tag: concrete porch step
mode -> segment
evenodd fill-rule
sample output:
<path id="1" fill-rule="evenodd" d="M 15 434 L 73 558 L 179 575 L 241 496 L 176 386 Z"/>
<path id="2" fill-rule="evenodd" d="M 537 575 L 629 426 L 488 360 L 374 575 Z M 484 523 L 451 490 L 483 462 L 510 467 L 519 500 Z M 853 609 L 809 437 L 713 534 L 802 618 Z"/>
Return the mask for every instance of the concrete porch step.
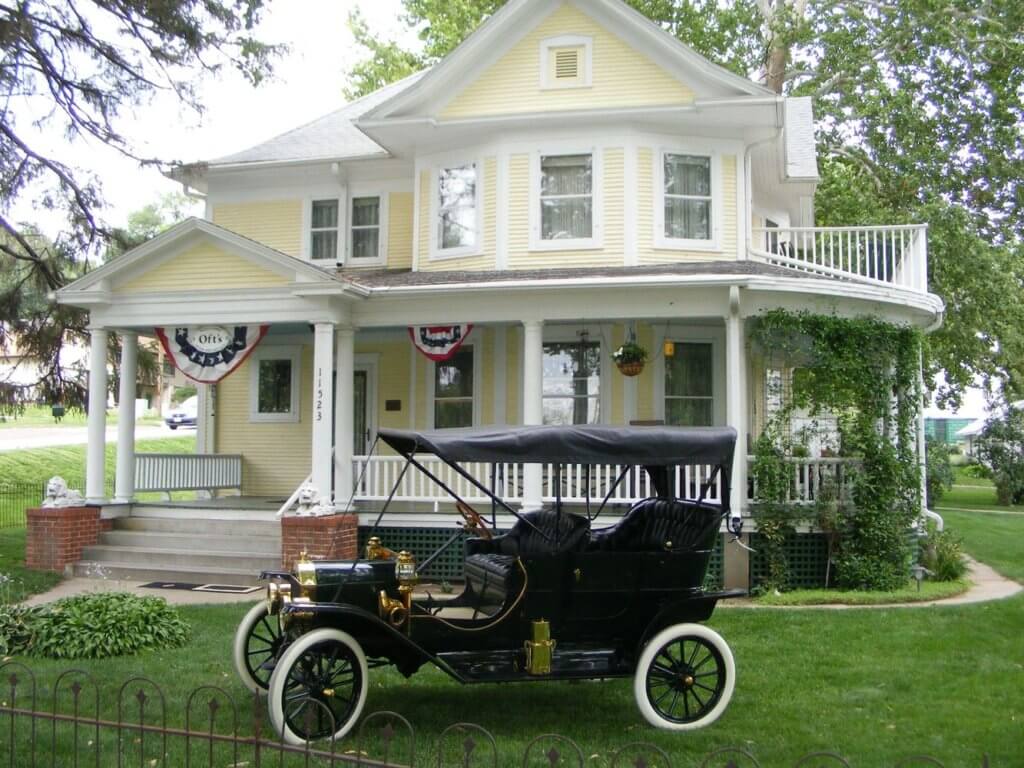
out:
<path id="1" fill-rule="evenodd" d="M 262 555 L 280 557 L 281 541 L 279 536 L 245 534 L 241 533 L 230 536 L 222 534 L 218 535 L 200 534 L 192 532 L 169 532 L 146 530 L 122 530 L 116 527 L 112 531 L 100 533 L 98 545 L 189 551 L 197 547 L 203 550 L 237 554 Z"/>
<path id="2" fill-rule="evenodd" d="M 120 546 L 99 544 L 82 548 L 81 561 L 127 565 L 152 566 L 183 572 L 210 569 L 225 569 L 241 573 L 247 572 L 257 576 L 261 570 L 280 568 L 280 554 L 251 554 L 235 551 L 221 551 L 191 548 L 187 549 L 163 549 L 151 546 Z"/>
<path id="3" fill-rule="evenodd" d="M 196 536 L 245 537 L 254 536 L 271 538 L 280 542 L 280 522 L 276 520 L 268 521 L 241 519 L 209 519 L 183 518 L 177 515 L 169 516 L 138 516 L 133 512 L 133 516 L 114 518 L 112 522 L 114 531 L 123 531 L 188 534 Z"/>
<path id="4" fill-rule="evenodd" d="M 133 518 L 174 518 L 190 522 L 203 521 L 234 522 L 238 523 L 252 521 L 275 523 L 279 521 L 276 514 L 278 508 L 256 508 L 252 509 L 191 506 L 162 505 L 158 503 L 133 504 L 131 514 Z"/>
<path id="5" fill-rule="evenodd" d="M 259 572 L 237 570 L 228 568 L 208 568 L 188 571 L 177 568 L 167 568 L 154 565 L 150 566 L 112 561 L 97 564 L 93 563 L 79 562 L 71 566 L 73 576 L 92 578 L 102 578 L 109 581 L 138 581 L 145 582 L 158 581 L 203 584 L 218 584 L 248 586 L 260 586 Z M 264 593 L 253 592 L 253 601 L 262 598 Z"/>

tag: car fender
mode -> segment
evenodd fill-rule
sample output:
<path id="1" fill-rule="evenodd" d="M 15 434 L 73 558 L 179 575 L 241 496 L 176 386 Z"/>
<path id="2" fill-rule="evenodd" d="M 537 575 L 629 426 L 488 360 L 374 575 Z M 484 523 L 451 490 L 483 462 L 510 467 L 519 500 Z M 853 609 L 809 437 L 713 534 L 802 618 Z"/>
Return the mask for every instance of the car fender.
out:
<path id="1" fill-rule="evenodd" d="M 430 662 L 458 680 L 463 681 L 452 669 L 437 657 L 422 647 L 406 634 L 374 614 L 356 606 L 341 604 L 293 604 L 286 608 L 286 612 L 305 614 L 304 618 L 311 618 L 317 627 L 331 627 L 347 632 L 368 649 L 367 656 L 386 656 L 407 678 L 425 663 Z"/>
<path id="2" fill-rule="evenodd" d="M 643 633 L 637 646 L 636 653 L 637 658 L 651 638 L 661 630 L 674 624 L 705 621 L 711 616 L 719 600 L 748 596 L 746 590 L 729 590 L 717 592 L 706 593 L 673 602 L 663 606 L 646 628 Z"/>

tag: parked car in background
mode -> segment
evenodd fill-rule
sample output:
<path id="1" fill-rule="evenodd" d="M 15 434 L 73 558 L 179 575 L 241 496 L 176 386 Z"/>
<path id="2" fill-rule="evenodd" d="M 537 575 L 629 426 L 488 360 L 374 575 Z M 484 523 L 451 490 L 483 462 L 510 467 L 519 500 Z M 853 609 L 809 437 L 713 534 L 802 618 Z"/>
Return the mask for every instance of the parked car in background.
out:
<path id="1" fill-rule="evenodd" d="M 198 403 L 198 397 L 193 395 L 171 410 L 165 419 L 166 423 L 170 429 L 174 430 L 180 427 L 194 427 L 197 425 Z"/>

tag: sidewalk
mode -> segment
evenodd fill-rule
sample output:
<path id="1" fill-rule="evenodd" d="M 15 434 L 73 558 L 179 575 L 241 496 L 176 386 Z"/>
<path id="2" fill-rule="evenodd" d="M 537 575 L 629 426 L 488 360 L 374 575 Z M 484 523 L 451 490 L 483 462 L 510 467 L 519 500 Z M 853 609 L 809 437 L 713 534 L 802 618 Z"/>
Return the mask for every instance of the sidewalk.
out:
<path id="1" fill-rule="evenodd" d="M 63 581 L 47 592 L 35 595 L 25 601 L 26 605 L 32 606 L 45 604 L 65 597 L 100 592 L 131 592 L 139 596 L 163 597 L 169 604 L 180 605 L 238 603 L 252 603 L 265 598 L 266 593 L 265 589 L 244 594 L 200 592 L 186 590 L 141 588 L 143 584 L 151 582 L 96 579 L 76 577 Z"/>
<path id="2" fill-rule="evenodd" d="M 751 599 L 728 600 L 720 603 L 719 607 L 774 610 L 841 610 L 850 609 L 863 610 L 905 608 L 914 608 L 981 603 L 1009 598 L 1024 591 L 1024 586 L 999 574 L 987 565 L 968 558 L 968 575 L 973 585 L 964 593 L 951 597 L 937 600 L 908 603 L 889 603 L 873 605 L 855 605 L 835 604 L 796 606 L 782 606 L 762 605 Z"/>

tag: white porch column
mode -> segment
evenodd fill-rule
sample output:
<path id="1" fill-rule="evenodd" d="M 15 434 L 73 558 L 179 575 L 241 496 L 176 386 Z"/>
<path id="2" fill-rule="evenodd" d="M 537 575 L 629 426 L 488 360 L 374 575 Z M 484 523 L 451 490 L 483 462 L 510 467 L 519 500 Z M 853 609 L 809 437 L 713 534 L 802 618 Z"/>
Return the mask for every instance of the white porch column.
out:
<path id="1" fill-rule="evenodd" d="M 107 387 L 107 350 L 108 332 L 102 328 L 90 328 L 90 360 L 88 390 L 87 444 L 86 467 L 86 499 L 90 502 L 105 501 L 105 446 Z"/>
<path id="2" fill-rule="evenodd" d="M 522 388 L 524 425 L 539 425 L 543 423 L 542 379 L 543 375 L 543 321 L 532 320 L 523 322 L 524 331 L 523 342 L 523 383 Z M 523 509 L 527 511 L 536 510 L 542 507 L 543 467 L 539 464 L 527 464 L 524 471 Z"/>
<path id="3" fill-rule="evenodd" d="M 745 354 L 744 321 L 740 313 L 740 300 L 739 289 L 733 285 L 730 290 L 729 313 L 726 318 L 726 344 L 727 424 L 735 429 L 738 435 L 732 470 L 730 504 L 732 517 L 740 515 L 746 503 L 747 481 L 747 422 L 746 415 L 747 393 Z"/>
<path id="4" fill-rule="evenodd" d="M 138 335 L 133 332 L 121 333 L 120 381 L 119 386 L 117 455 L 115 485 L 115 500 L 126 503 L 133 500 L 135 485 L 135 463 L 134 459 L 135 447 L 135 410 L 137 371 Z"/>
<path id="5" fill-rule="evenodd" d="M 331 391 L 333 371 L 334 327 L 332 323 L 317 323 L 314 327 L 313 402 L 312 417 L 312 483 L 319 493 L 322 502 L 329 502 L 332 496 L 332 436 L 334 424 Z"/>
<path id="6" fill-rule="evenodd" d="M 353 492 L 353 458 L 355 438 L 354 431 L 354 328 L 341 327 L 336 330 L 336 363 L 335 422 L 334 430 L 335 440 L 335 484 L 334 499 L 336 508 L 340 511 L 346 511 Z"/>

